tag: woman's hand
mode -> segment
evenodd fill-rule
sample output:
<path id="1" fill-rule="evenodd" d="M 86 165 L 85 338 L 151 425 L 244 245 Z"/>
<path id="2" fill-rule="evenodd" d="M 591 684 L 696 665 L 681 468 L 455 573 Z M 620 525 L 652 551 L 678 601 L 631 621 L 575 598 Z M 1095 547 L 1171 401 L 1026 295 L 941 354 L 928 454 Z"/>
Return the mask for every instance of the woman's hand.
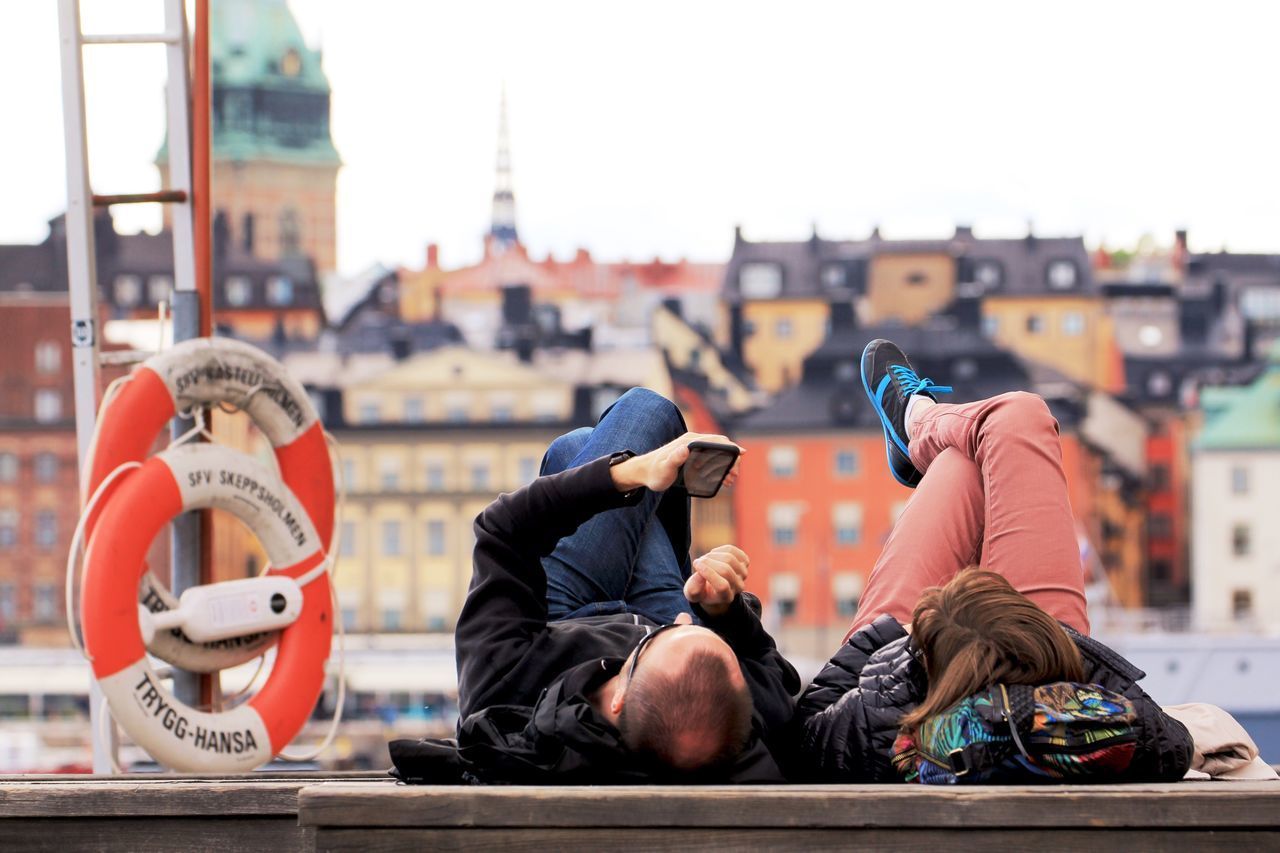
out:
<path id="1" fill-rule="evenodd" d="M 743 591 L 748 574 L 749 558 L 745 552 L 733 545 L 722 545 L 693 561 L 693 572 L 684 586 L 684 594 L 689 602 L 699 604 L 709 615 L 719 615 L 725 612 L 736 597 Z"/>
<path id="2" fill-rule="evenodd" d="M 673 441 L 651 452 L 631 458 L 612 467 L 611 472 L 615 486 L 623 493 L 643 486 L 659 492 L 668 490 L 675 481 L 679 469 L 688 458 L 690 452 L 688 446 L 693 441 L 705 441 L 728 444 L 738 447 L 740 452 L 746 452 L 743 448 L 721 435 L 703 434 L 688 432 Z M 724 485 L 732 485 L 739 475 L 737 461 L 724 480 Z"/>

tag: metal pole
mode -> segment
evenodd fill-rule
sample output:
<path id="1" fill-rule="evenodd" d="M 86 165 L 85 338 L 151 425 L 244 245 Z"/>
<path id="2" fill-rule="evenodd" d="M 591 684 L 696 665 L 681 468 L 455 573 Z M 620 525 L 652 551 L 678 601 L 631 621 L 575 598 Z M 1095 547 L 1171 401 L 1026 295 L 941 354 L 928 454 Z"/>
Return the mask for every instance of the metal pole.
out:
<path id="1" fill-rule="evenodd" d="M 165 28 L 180 37 L 166 48 L 168 73 L 166 92 L 168 123 L 169 190 L 184 193 L 189 203 L 192 199 L 192 161 L 190 72 L 185 8 L 182 0 L 165 0 Z M 196 290 L 198 275 L 194 252 L 193 204 L 173 207 L 171 221 L 174 250 L 173 339 L 175 343 L 200 336 L 202 310 Z M 204 539 L 200 513 L 184 513 L 172 521 L 170 542 L 171 588 L 175 595 L 201 583 L 201 553 Z M 175 697 L 194 707 L 202 705 L 201 679 L 199 675 L 174 668 L 173 682 Z M 175 438 L 185 432 L 189 424 L 176 418 L 171 425 L 171 436 Z"/>
<path id="2" fill-rule="evenodd" d="M 98 297 L 93 213 L 88 168 L 79 0 L 59 0 L 59 19 L 68 203 L 64 223 L 67 253 L 77 445 L 81 474 L 81 506 L 90 498 L 84 492 L 98 403 L 99 385 Z M 90 671 L 89 704 L 94 773 L 110 774 L 113 769 L 111 735 L 104 740 L 100 723 L 103 694 Z"/>

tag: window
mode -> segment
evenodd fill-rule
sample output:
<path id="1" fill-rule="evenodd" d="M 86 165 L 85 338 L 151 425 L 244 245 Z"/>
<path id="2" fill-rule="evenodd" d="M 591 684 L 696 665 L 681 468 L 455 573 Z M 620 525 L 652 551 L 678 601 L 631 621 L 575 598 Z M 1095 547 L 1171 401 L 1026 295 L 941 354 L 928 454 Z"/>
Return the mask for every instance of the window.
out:
<path id="1" fill-rule="evenodd" d="M 856 451 L 851 449 L 841 449 L 836 451 L 835 458 L 835 472 L 837 476 L 844 477 L 852 477 L 857 475 L 859 470 L 858 455 Z"/>
<path id="2" fill-rule="evenodd" d="M 1232 550 L 1235 557 L 1248 557 L 1251 551 L 1251 532 L 1249 526 L 1245 524 L 1235 524 L 1232 529 Z"/>
<path id="3" fill-rule="evenodd" d="M 421 423 L 425 421 L 425 402 L 423 398 L 419 396 L 409 396 L 404 399 L 403 404 L 403 416 L 406 423 Z"/>
<path id="4" fill-rule="evenodd" d="M 393 520 L 382 522 L 382 552 L 384 556 L 401 556 L 402 552 L 401 533 L 401 523 Z"/>
<path id="5" fill-rule="evenodd" d="M 795 476 L 798 468 L 798 451 L 794 446 L 786 445 L 777 445 L 770 448 L 768 454 L 768 462 L 771 474 L 776 478 L 791 478 Z"/>
<path id="6" fill-rule="evenodd" d="M 7 623 L 13 621 L 16 617 L 17 613 L 16 598 L 16 591 L 13 583 L 0 583 L 0 623 Z"/>
<path id="7" fill-rule="evenodd" d="M 1238 589 L 1232 591 L 1232 609 L 1233 617 L 1237 619 L 1244 619 L 1252 616 L 1253 606 L 1251 590 L 1245 589 Z"/>
<path id="8" fill-rule="evenodd" d="M 357 548 L 356 537 L 357 533 L 356 524 L 351 521 L 342 521 L 340 534 L 341 538 L 339 549 L 339 556 L 344 557 L 355 557 Z"/>
<path id="9" fill-rule="evenodd" d="M 252 296 L 252 281 L 245 275 L 228 276 L 225 280 L 225 291 L 227 304 L 234 307 L 241 307 L 250 303 Z"/>
<path id="10" fill-rule="evenodd" d="M 55 481 L 58 473 L 58 456 L 51 452 L 41 452 L 35 456 L 33 467 L 35 477 L 38 482 L 47 483 Z"/>
<path id="11" fill-rule="evenodd" d="M 454 393 L 447 396 L 444 402 L 446 420 L 451 423 L 466 423 L 468 419 L 468 412 L 470 400 L 468 395 Z"/>
<path id="12" fill-rule="evenodd" d="M 847 271 L 844 265 L 836 263 L 832 263 L 824 266 L 821 271 L 820 275 L 823 286 L 828 289 L 837 289 L 845 286 L 847 282 Z"/>
<path id="13" fill-rule="evenodd" d="M 1000 325 L 998 315 L 987 314 L 982 317 L 981 324 L 982 334 L 989 338 L 994 338 L 998 335 Z"/>
<path id="14" fill-rule="evenodd" d="M 279 241 L 280 251 L 282 255 L 298 254 L 300 247 L 300 231 L 297 211 L 290 207 L 283 210 L 279 219 Z"/>
<path id="15" fill-rule="evenodd" d="M 978 374 L 978 366 L 976 361 L 971 358 L 960 358 L 954 362 L 953 369 L 953 378 L 958 381 L 970 381 L 976 379 Z"/>
<path id="16" fill-rule="evenodd" d="M 35 394 L 35 404 L 34 409 L 35 419 L 41 423 L 48 423 L 60 420 L 62 416 L 62 398 L 59 391 L 52 389 L 38 389 Z"/>
<path id="17" fill-rule="evenodd" d="M 1062 322 L 1061 326 L 1063 334 L 1069 336 L 1078 336 L 1084 333 L 1086 325 L 1084 315 L 1080 312 L 1072 311 L 1064 314 L 1062 318 Z"/>
<path id="18" fill-rule="evenodd" d="M 858 376 L 858 366 L 851 361 L 840 361 L 835 366 L 834 373 L 835 377 L 838 382 L 850 382 L 855 380 Z"/>
<path id="19" fill-rule="evenodd" d="M 292 280 L 285 276 L 276 275 L 268 278 L 266 284 L 266 291 L 267 301 L 273 305 L 282 306 L 292 304 L 294 296 L 294 286 Z"/>
<path id="20" fill-rule="evenodd" d="M 791 318 L 787 317 L 781 317 L 776 320 L 775 325 L 775 337 L 782 339 L 787 339 L 791 338 L 793 330 Z"/>
<path id="21" fill-rule="evenodd" d="M 396 632 L 401 630 L 402 624 L 402 612 L 400 608 L 387 608 L 382 611 L 382 624 L 383 630 L 390 632 Z"/>
<path id="22" fill-rule="evenodd" d="M 11 483 L 16 482 L 19 472 L 19 460 L 16 454 L 9 452 L 0 452 L 0 483 Z"/>
<path id="23" fill-rule="evenodd" d="M 1075 287 L 1078 279 L 1078 269 L 1073 261 L 1063 259 L 1050 262 L 1046 269 L 1046 279 L 1050 288 L 1057 290 L 1067 290 Z"/>
<path id="24" fill-rule="evenodd" d="M 358 615 L 358 611 L 357 607 L 344 605 L 341 609 L 341 617 L 344 631 L 349 632 L 353 632 L 357 629 Z"/>
<path id="25" fill-rule="evenodd" d="M 514 420 L 514 410 L 511 402 L 504 400 L 496 400 L 492 403 L 491 412 L 491 421 L 501 423 L 507 423 Z"/>
<path id="26" fill-rule="evenodd" d="M 1154 397 L 1162 397 L 1167 396 L 1173 391 L 1173 381 L 1169 374 L 1163 371 L 1155 371 L 1148 376 L 1146 384 L 1148 394 Z"/>
<path id="27" fill-rule="evenodd" d="M 1159 539 L 1169 539 L 1173 534 L 1173 526 L 1171 517 L 1166 513 L 1161 513 L 1157 512 L 1151 514 L 1149 522 L 1149 534 L 1152 538 Z"/>
<path id="28" fill-rule="evenodd" d="M 561 419 L 564 399 L 559 392 L 545 392 L 535 395 L 532 403 L 535 421 L 543 422 L 554 422 Z M 596 412 L 602 412 L 612 400 L 608 404 L 597 398 L 595 402 Z"/>
<path id="29" fill-rule="evenodd" d="M 749 299 L 772 299 L 780 295 L 782 288 L 782 269 L 779 264 L 770 262 L 751 262 L 743 264 L 739 271 L 739 291 L 742 296 Z"/>
<path id="30" fill-rule="evenodd" d="M 846 547 L 858 546 L 861 542 L 862 524 L 862 507 L 860 503 L 838 503 L 833 506 L 832 513 L 832 521 L 837 546 Z"/>
<path id="31" fill-rule="evenodd" d="M 521 485 L 527 484 L 536 479 L 539 473 L 540 463 L 538 459 L 534 457 L 521 457 L 518 462 L 518 480 Z"/>
<path id="32" fill-rule="evenodd" d="M 1163 331 L 1157 325 L 1147 324 L 1140 328 L 1138 334 L 1139 343 L 1143 346 L 1149 348 L 1154 348 L 1159 346 L 1163 343 L 1164 337 Z"/>
<path id="33" fill-rule="evenodd" d="M 1026 330 L 1028 334 L 1039 334 L 1043 332 L 1044 328 L 1044 322 L 1043 317 L 1037 314 L 1029 314 L 1026 318 Z"/>
<path id="34" fill-rule="evenodd" d="M 52 511 L 45 510 L 36 513 L 35 542 L 36 546 L 43 549 L 53 548 L 57 543 L 57 515 Z"/>
<path id="35" fill-rule="evenodd" d="M 780 547 L 789 547 L 795 544 L 797 540 L 797 530 L 801 512 L 801 506 L 791 503 L 776 503 L 770 505 L 768 509 L 768 519 L 773 545 Z"/>
<path id="36" fill-rule="evenodd" d="M 785 620 L 795 616 L 800 589 L 800 580 L 796 575 L 789 573 L 776 573 L 770 579 L 770 600 L 772 605 L 780 618 Z"/>
<path id="37" fill-rule="evenodd" d="M 1231 490 L 1234 495 L 1246 495 L 1249 491 L 1249 473 L 1247 468 L 1242 466 L 1234 466 L 1231 471 Z"/>
<path id="38" fill-rule="evenodd" d="M 473 491 L 481 492 L 490 490 L 490 471 L 489 464 L 485 461 L 477 461 L 470 464 L 470 477 L 471 487 Z"/>
<path id="39" fill-rule="evenodd" d="M 1170 477 L 1169 466 L 1164 463 L 1153 463 L 1150 468 L 1149 479 L 1149 486 L 1152 491 L 1166 491 L 1170 486 Z"/>
<path id="40" fill-rule="evenodd" d="M 35 355 L 34 359 L 36 372 L 43 374 L 57 374 L 61 368 L 61 348 L 57 342 L 45 340 L 38 343 L 35 348 Z"/>
<path id="41" fill-rule="evenodd" d="M 1152 581 L 1167 582 L 1172 578 L 1172 565 L 1168 560 L 1156 559 L 1151 562 L 1150 567 L 1150 575 Z"/>
<path id="42" fill-rule="evenodd" d="M 1242 292 L 1240 303 L 1241 311 L 1245 317 L 1251 320 L 1274 321 L 1280 319 L 1280 290 L 1273 287 L 1252 287 Z"/>
<path id="43" fill-rule="evenodd" d="M 13 509 L 0 509 L 0 549 L 10 549 L 16 546 L 18 538 L 18 530 L 20 518 L 18 511 Z"/>
<path id="44" fill-rule="evenodd" d="M 1003 281 L 1003 267 L 998 261 L 987 259 L 975 261 L 973 269 L 973 280 L 987 289 L 998 287 Z"/>
<path id="45" fill-rule="evenodd" d="M 445 491 L 445 470 L 444 463 L 439 460 L 428 460 L 425 465 L 424 472 L 425 487 L 427 491 L 436 492 Z"/>
<path id="46" fill-rule="evenodd" d="M 154 274 L 148 277 L 148 302 L 158 304 L 169 300 L 173 285 L 172 275 L 164 274 Z"/>
<path id="47" fill-rule="evenodd" d="M 138 275 L 120 274 L 115 277 L 115 300 L 118 307 L 128 308 L 137 306 L 141 302 L 142 294 L 142 282 Z"/>
<path id="48" fill-rule="evenodd" d="M 377 424 L 381 421 L 380 407 L 378 401 L 363 401 L 358 405 L 357 416 L 357 422 L 363 424 Z"/>
<path id="49" fill-rule="evenodd" d="M 855 572 L 839 572 L 832 577 L 832 591 L 837 615 L 843 619 L 852 619 L 856 613 L 863 585 L 863 579 L 861 575 Z"/>
<path id="50" fill-rule="evenodd" d="M 381 460 L 380 475 L 380 486 L 383 491 L 392 492 L 400 491 L 400 468 L 399 461 L 394 458 L 388 457 Z"/>
<path id="51" fill-rule="evenodd" d="M 358 474 L 356 460 L 347 458 L 342 460 L 342 485 L 347 489 L 354 489 L 358 488 Z"/>
<path id="52" fill-rule="evenodd" d="M 34 590 L 34 618 L 40 622 L 50 622 L 56 619 L 58 611 L 57 604 L 57 588 L 51 584 L 37 584 Z"/>
<path id="53" fill-rule="evenodd" d="M 426 552 L 428 556 L 443 556 L 446 552 L 446 528 L 444 520 L 432 519 L 427 521 L 425 530 Z"/>

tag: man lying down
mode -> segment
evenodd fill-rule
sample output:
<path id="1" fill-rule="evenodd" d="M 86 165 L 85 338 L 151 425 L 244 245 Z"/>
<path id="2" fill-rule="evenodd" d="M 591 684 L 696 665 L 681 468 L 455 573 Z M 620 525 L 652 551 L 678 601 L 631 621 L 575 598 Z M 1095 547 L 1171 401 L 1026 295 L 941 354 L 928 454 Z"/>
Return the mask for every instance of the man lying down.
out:
<path id="1" fill-rule="evenodd" d="M 690 563 L 689 494 L 703 494 L 735 479 L 737 448 L 722 437 L 688 433 L 677 407 L 657 394 L 636 388 L 623 395 L 594 426 L 556 438 L 543 459 L 541 476 L 526 487 L 498 498 L 477 519 L 473 578 L 456 630 L 460 717 L 456 740 L 392 741 L 390 749 L 397 777 L 419 783 L 599 784 L 650 781 L 761 783 L 785 781 L 770 750 L 792 717 L 800 679 L 759 622 L 759 602 L 743 590 L 749 559 L 740 549 L 726 544 Z M 685 475 L 700 482 L 677 483 Z"/>

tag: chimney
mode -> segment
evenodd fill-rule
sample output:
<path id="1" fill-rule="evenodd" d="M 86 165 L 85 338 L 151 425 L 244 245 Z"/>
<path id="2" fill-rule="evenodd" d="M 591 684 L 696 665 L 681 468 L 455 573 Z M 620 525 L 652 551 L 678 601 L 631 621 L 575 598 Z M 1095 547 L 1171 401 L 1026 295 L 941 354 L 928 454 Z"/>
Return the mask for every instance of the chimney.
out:
<path id="1" fill-rule="evenodd" d="M 426 265 L 428 269 L 439 269 L 439 247 L 437 243 L 432 242 L 427 245 L 426 260 Z"/>
<path id="2" fill-rule="evenodd" d="M 953 239 L 960 240 L 969 240 L 973 239 L 973 231 L 971 225 L 963 225 L 957 224 L 955 227 L 954 235 Z"/>
<path id="3" fill-rule="evenodd" d="M 734 229 L 734 243 L 735 247 L 742 244 L 744 242 L 741 224 L 735 224 Z"/>
<path id="4" fill-rule="evenodd" d="M 1187 239 L 1188 233 L 1186 229 L 1179 229 L 1175 231 L 1175 239 L 1171 262 L 1174 270 L 1180 275 L 1185 274 L 1189 253 Z"/>

